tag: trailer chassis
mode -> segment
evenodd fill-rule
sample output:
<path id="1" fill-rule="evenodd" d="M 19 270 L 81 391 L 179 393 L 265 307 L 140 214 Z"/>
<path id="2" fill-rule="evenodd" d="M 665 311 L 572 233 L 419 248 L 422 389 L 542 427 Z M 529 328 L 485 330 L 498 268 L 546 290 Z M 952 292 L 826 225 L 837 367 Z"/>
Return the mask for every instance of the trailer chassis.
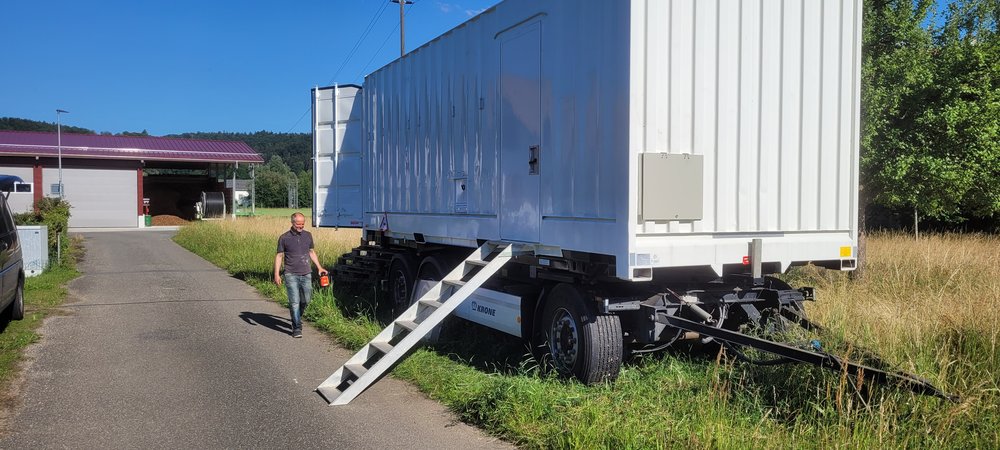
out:
<path id="1" fill-rule="evenodd" d="M 761 275 L 760 264 L 751 264 L 749 273 L 736 273 L 712 280 L 681 282 L 628 283 L 609 281 L 610 262 L 595 255 L 538 256 L 529 252 L 516 255 L 500 278 L 520 286 L 535 286 L 522 302 L 523 327 L 521 334 L 533 349 L 536 357 L 565 376 L 575 376 L 586 383 L 615 380 L 624 356 L 658 351 L 684 342 L 717 343 L 738 360 L 757 365 L 803 363 L 888 384 L 893 383 L 917 393 L 958 401 L 957 397 L 912 374 L 884 369 L 889 366 L 869 351 L 865 357 L 869 366 L 824 351 L 818 339 L 810 338 L 802 342 L 779 342 L 782 332 L 792 329 L 813 334 L 824 329 L 806 318 L 803 303 L 814 299 L 813 288 L 794 289 L 781 279 Z M 342 281 L 375 282 L 384 290 L 394 292 L 393 274 L 409 264 L 413 273 L 398 278 L 408 283 L 421 282 L 416 266 L 419 259 L 456 251 L 451 247 L 404 240 L 390 240 L 380 235 L 378 239 L 364 239 L 361 246 L 343 256 L 334 270 Z M 582 364 L 597 367 L 580 372 L 578 359 L 583 354 L 593 354 L 585 328 L 595 323 L 604 339 L 599 358 Z M 404 289 L 403 295 L 414 301 L 422 292 L 415 284 L 413 290 Z M 394 313 L 405 310 L 411 303 L 393 304 Z M 500 282 L 488 284 L 491 289 L 499 289 Z M 751 243 L 751 255 L 759 255 L 759 247 L 755 250 Z M 613 340 L 606 336 L 618 333 Z"/>

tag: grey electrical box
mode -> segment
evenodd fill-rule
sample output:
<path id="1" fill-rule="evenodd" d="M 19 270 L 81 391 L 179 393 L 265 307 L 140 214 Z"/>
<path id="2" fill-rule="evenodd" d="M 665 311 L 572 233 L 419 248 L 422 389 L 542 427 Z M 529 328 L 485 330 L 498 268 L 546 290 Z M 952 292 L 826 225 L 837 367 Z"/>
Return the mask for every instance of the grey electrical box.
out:
<path id="1" fill-rule="evenodd" d="M 641 156 L 640 221 L 686 221 L 701 220 L 703 216 L 703 155 L 656 153 L 643 153 Z"/>
<path id="2" fill-rule="evenodd" d="M 26 276 L 30 277 L 40 274 L 47 268 L 48 262 L 48 230 L 46 225 L 19 225 L 17 228 L 18 238 L 21 243 L 23 267 Z"/>

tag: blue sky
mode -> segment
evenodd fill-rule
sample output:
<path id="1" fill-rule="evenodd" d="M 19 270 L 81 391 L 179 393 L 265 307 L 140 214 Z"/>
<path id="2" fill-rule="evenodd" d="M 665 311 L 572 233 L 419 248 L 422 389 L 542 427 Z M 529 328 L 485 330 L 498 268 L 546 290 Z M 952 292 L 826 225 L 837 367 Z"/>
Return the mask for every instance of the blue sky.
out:
<path id="1" fill-rule="evenodd" d="M 44 2 L 6 1 L 0 19 L 0 41 L 5 49 L 0 59 L 0 117 L 18 117 L 54 123 L 56 108 L 71 111 L 62 117 L 64 124 L 111 132 L 147 130 L 154 135 L 196 131 L 238 131 L 309 132 L 309 91 L 312 86 L 362 81 L 363 75 L 399 57 L 398 5 L 384 0 L 199 1 L 185 0 L 146 0 L 79 1 L 58 0 Z M 463 22 L 500 0 L 418 0 L 407 7 L 406 42 L 409 51 Z M 370 30 L 351 58 L 347 57 L 371 23 Z"/>

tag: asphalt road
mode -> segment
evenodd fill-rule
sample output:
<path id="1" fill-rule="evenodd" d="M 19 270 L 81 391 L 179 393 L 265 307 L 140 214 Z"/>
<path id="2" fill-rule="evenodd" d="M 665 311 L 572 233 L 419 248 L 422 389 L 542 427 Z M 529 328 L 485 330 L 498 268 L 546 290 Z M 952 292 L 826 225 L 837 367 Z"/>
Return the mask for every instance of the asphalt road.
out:
<path id="1" fill-rule="evenodd" d="M 9 419 L 0 448 L 308 448 L 501 448 L 510 446 L 460 422 L 442 406 L 427 399 L 409 384 L 387 377 L 349 405 L 331 408 L 312 390 L 351 355 L 307 324 L 304 339 L 291 339 L 286 309 L 259 296 L 252 288 L 170 241 L 171 232 L 132 231 L 122 232 L 84 233 L 86 254 L 80 268 L 84 275 L 72 282 L 65 315 L 50 316 L 41 328 L 42 341 L 30 347 L 20 391 L 21 401 Z"/>

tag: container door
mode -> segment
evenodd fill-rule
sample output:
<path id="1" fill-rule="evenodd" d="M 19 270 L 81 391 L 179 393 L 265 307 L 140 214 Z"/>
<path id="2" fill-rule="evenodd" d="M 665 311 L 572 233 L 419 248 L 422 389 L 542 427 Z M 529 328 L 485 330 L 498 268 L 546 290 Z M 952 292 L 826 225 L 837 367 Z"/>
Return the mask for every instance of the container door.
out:
<path id="1" fill-rule="evenodd" d="M 362 227 L 362 194 L 361 189 L 363 137 L 361 114 L 361 90 L 358 86 L 348 85 L 314 90 L 313 109 L 314 184 L 313 225 L 321 227 Z"/>
<path id="2" fill-rule="evenodd" d="M 539 196 L 540 176 L 543 169 L 541 144 L 540 80 L 541 57 L 540 40 L 541 26 L 540 22 L 526 24 L 504 33 L 500 36 L 501 54 L 500 68 L 501 172 L 500 233 L 501 239 L 525 242 L 538 242 L 540 219 Z"/>

